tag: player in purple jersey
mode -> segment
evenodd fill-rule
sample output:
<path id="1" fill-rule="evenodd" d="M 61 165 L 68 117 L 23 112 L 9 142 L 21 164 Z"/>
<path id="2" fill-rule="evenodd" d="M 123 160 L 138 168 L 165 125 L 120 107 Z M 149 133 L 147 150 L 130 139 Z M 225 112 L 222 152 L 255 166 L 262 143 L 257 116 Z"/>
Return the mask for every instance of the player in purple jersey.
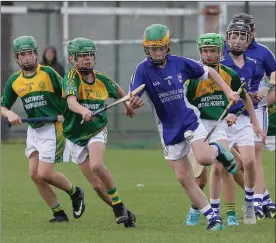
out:
<path id="1" fill-rule="evenodd" d="M 275 58 L 271 51 L 265 46 L 259 43 L 255 40 L 256 32 L 256 27 L 255 22 L 252 16 L 244 13 L 240 13 L 233 16 L 231 22 L 235 22 L 240 21 L 244 22 L 249 25 L 251 29 L 251 33 L 253 37 L 250 45 L 246 51 L 246 55 L 250 58 L 254 59 L 256 63 L 256 78 L 252 79 L 251 88 L 251 93 L 249 93 L 255 103 L 255 112 L 258 120 L 261 126 L 265 132 L 267 132 L 268 126 L 268 116 L 267 99 L 267 95 L 261 99 L 258 97 L 258 93 L 265 85 L 266 81 L 266 77 L 269 79 L 271 75 L 276 69 L 276 63 Z M 264 144 L 259 137 L 255 136 L 255 144 L 256 166 L 256 190 L 254 196 L 254 200 L 256 216 L 260 219 L 264 218 L 264 214 L 263 211 L 265 211 L 267 215 L 273 215 L 274 218 L 276 214 L 275 206 L 266 188 L 263 169 L 262 162 L 262 154 L 264 150 Z"/>
<path id="2" fill-rule="evenodd" d="M 256 224 L 256 218 L 254 212 L 254 205 L 253 198 L 255 190 L 256 178 L 256 166 L 254 136 L 254 131 L 260 136 L 262 140 L 265 140 L 265 134 L 259 125 L 255 115 L 249 118 L 247 112 L 243 112 L 240 116 L 235 115 L 243 106 L 242 102 L 239 102 L 230 108 L 229 114 L 225 119 L 229 122 L 235 120 L 235 124 L 234 124 L 228 128 L 228 139 L 230 148 L 234 147 L 239 151 L 244 169 L 244 188 L 245 192 L 244 211 L 244 222 L 247 224 Z M 251 86 L 251 81 L 254 77 L 256 72 L 256 66 L 255 62 L 244 54 L 251 40 L 250 26 L 242 22 L 237 22 L 235 23 L 230 23 L 227 29 L 227 43 L 230 51 L 224 54 L 221 63 L 233 69 L 246 84 L 246 90 L 250 92 Z"/>
<path id="3" fill-rule="evenodd" d="M 221 144 L 217 142 L 210 144 L 204 141 L 207 133 L 199 118 L 199 111 L 188 102 L 184 94 L 183 85 L 186 79 L 199 79 L 204 80 L 210 77 L 224 92 L 228 99 L 236 102 L 239 97 L 237 93 L 232 91 L 213 68 L 204 66 L 190 59 L 169 54 L 170 50 L 170 37 L 168 27 L 157 23 L 146 28 L 144 34 L 144 48 L 147 58 L 140 63 L 136 68 L 132 76 L 130 87 L 130 92 L 142 84 L 146 84 L 145 91 L 147 95 L 156 119 L 157 125 L 164 150 L 165 159 L 168 160 L 176 175 L 177 179 L 191 200 L 209 220 L 208 230 L 221 230 L 223 227 L 220 217 L 216 216 L 205 196 L 201 189 L 196 184 L 189 166 L 187 155 L 191 146 L 194 152 L 195 157 L 198 163 L 206 166 L 210 165 L 217 159 L 230 173 L 235 174 L 237 169 L 236 163 L 232 154 L 227 151 Z M 139 107 L 139 98 L 134 96 L 130 101 L 131 107 L 135 109 Z"/>

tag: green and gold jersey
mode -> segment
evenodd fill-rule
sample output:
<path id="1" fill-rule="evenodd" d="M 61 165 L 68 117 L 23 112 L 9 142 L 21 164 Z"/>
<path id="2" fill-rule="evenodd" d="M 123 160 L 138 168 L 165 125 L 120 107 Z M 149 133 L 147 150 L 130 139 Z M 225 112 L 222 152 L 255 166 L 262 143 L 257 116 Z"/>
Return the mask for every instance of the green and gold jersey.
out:
<path id="1" fill-rule="evenodd" d="M 268 108 L 269 122 L 268 131 L 267 135 L 270 136 L 276 136 L 276 104 L 275 102 Z"/>
<path id="2" fill-rule="evenodd" d="M 50 67 L 46 66 L 38 65 L 37 69 L 35 74 L 31 76 L 25 77 L 22 71 L 20 71 L 12 75 L 8 80 L 2 95 L 1 102 L 1 106 L 10 109 L 15 102 L 18 96 L 22 100 L 24 109 L 26 111 L 28 118 L 50 117 L 59 115 L 63 113 L 66 106 L 66 102 L 62 97 L 62 84 L 63 80 L 59 74 L 55 70 Z M 33 128 L 37 128 L 42 126 L 47 123 L 30 123 L 29 125 Z"/>
<path id="3" fill-rule="evenodd" d="M 185 82 L 186 96 L 190 103 L 198 108 L 200 112 L 200 116 L 202 119 L 213 120 L 218 120 L 221 115 L 224 111 L 229 102 L 228 101 L 222 89 L 211 80 L 207 79 L 208 80 L 188 80 Z M 234 70 L 219 63 L 219 73 L 222 78 L 233 91 L 237 91 L 241 85 L 241 81 L 239 77 Z M 243 98 L 245 95 L 245 91 L 243 91 L 240 96 Z"/>
<path id="4" fill-rule="evenodd" d="M 88 83 L 84 80 L 83 80 L 81 75 L 76 69 L 71 69 L 65 76 L 63 86 L 63 97 L 65 98 L 70 95 L 76 96 L 79 103 L 83 106 L 92 111 L 95 111 L 99 109 L 104 107 L 105 101 L 110 98 L 118 99 L 118 95 L 117 84 L 110 79 L 102 73 L 95 71 L 93 71 L 95 79 L 95 83 Z M 90 138 L 92 137 L 100 131 L 106 126 L 107 122 L 107 116 L 106 111 L 96 116 L 93 121 L 86 123 L 80 124 L 82 120 L 82 116 L 74 112 L 68 108 L 65 110 L 64 117 L 63 128 L 64 136 L 72 142 L 81 146 L 85 146 Z"/>

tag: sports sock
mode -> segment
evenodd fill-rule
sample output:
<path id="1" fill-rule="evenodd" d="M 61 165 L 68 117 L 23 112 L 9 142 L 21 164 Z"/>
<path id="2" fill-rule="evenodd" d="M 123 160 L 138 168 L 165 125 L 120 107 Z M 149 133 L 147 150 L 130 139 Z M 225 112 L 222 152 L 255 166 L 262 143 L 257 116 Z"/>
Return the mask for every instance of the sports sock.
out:
<path id="1" fill-rule="evenodd" d="M 245 186 L 245 201 L 248 202 L 253 202 L 254 196 L 255 188 L 249 188 Z"/>
<path id="2" fill-rule="evenodd" d="M 107 190 L 107 192 L 109 196 L 112 201 L 112 206 L 115 205 L 120 204 L 118 203 L 122 203 L 122 202 L 119 197 L 118 191 L 117 190 L 115 186 L 113 189 L 109 190 Z"/>
<path id="3" fill-rule="evenodd" d="M 220 199 L 210 199 L 210 203 L 212 208 L 214 212 L 218 215 L 220 214 Z"/>
<path id="4" fill-rule="evenodd" d="M 74 195 L 76 191 L 76 187 L 72 184 L 72 189 L 71 187 L 70 191 L 66 192 L 71 196 L 73 196 Z"/>
<path id="5" fill-rule="evenodd" d="M 232 203 L 226 203 L 226 211 L 227 209 L 226 214 L 228 216 L 235 216 L 236 215 L 235 210 L 235 202 L 230 202 Z"/>
<path id="6" fill-rule="evenodd" d="M 212 221 L 216 220 L 220 220 L 219 218 L 213 210 L 210 204 L 208 204 L 208 205 L 201 209 L 200 210 L 203 215 L 207 218 L 209 222 Z"/>
<path id="7" fill-rule="evenodd" d="M 254 206 L 255 210 L 258 210 L 259 212 L 263 212 L 263 207 L 262 209 L 263 205 L 263 194 L 254 194 Z"/>
<path id="8" fill-rule="evenodd" d="M 58 202 L 59 203 L 55 206 L 51 208 L 52 212 L 55 214 L 61 211 L 63 211 L 63 209 L 60 203 Z"/>

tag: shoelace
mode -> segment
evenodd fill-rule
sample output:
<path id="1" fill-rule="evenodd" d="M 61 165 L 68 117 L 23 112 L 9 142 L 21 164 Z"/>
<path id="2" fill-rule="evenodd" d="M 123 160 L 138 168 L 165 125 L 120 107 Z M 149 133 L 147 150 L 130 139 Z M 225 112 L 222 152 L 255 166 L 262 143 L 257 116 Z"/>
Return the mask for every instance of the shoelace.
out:
<path id="1" fill-rule="evenodd" d="M 253 206 L 249 206 L 245 207 L 245 214 L 247 217 L 248 218 L 252 218 L 253 217 L 253 213 L 255 213 L 253 209 L 252 211 Z"/>
<path id="2" fill-rule="evenodd" d="M 235 222 L 236 224 L 237 220 L 236 217 L 232 216 L 229 216 L 228 218 L 230 222 Z"/>
<path id="3" fill-rule="evenodd" d="M 196 222 L 197 223 L 199 219 L 199 214 L 195 213 L 191 213 L 190 215 L 190 219 L 192 222 Z"/>

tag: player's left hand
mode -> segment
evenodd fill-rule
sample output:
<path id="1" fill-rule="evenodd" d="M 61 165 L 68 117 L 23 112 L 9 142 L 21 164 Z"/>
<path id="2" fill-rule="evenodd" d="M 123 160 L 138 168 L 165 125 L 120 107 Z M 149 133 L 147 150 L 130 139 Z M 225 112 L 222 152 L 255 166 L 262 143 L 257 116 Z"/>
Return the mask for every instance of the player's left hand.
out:
<path id="1" fill-rule="evenodd" d="M 258 125 L 254 125 L 253 123 L 253 129 L 257 136 L 258 134 L 259 138 L 260 136 L 262 140 L 264 143 L 266 140 L 266 135 L 262 128 Z"/>
<path id="2" fill-rule="evenodd" d="M 227 124 L 229 127 L 233 125 L 234 124 L 236 124 L 237 118 L 238 117 L 234 114 L 230 113 L 226 116 L 225 120 Z"/>
<path id="3" fill-rule="evenodd" d="M 125 107 L 125 114 L 131 118 L 135 115 L 135 110 L 130 107 L 130 103 L 128 102 L 126 102 L 124 103 Z"/>
<path id="4" fill-rule="evenodd" d="M 137 109 L 143 106 L 144 105 L 144 101 L 137 96 L 133 96 L 131 92 L 130 94 L 130 98 L 129 102 L 130 101 L 129 103 L 131 108 L 133 109 Z"/>
<path id="5" fill-rule="evenodd" d="M 240 98 L 240 96 L 238 92 L 235 92 L 231 90 L 231 91 L 226 94 L 227 98 L 229 101 L 233 101 L 235 104 Z"/>

